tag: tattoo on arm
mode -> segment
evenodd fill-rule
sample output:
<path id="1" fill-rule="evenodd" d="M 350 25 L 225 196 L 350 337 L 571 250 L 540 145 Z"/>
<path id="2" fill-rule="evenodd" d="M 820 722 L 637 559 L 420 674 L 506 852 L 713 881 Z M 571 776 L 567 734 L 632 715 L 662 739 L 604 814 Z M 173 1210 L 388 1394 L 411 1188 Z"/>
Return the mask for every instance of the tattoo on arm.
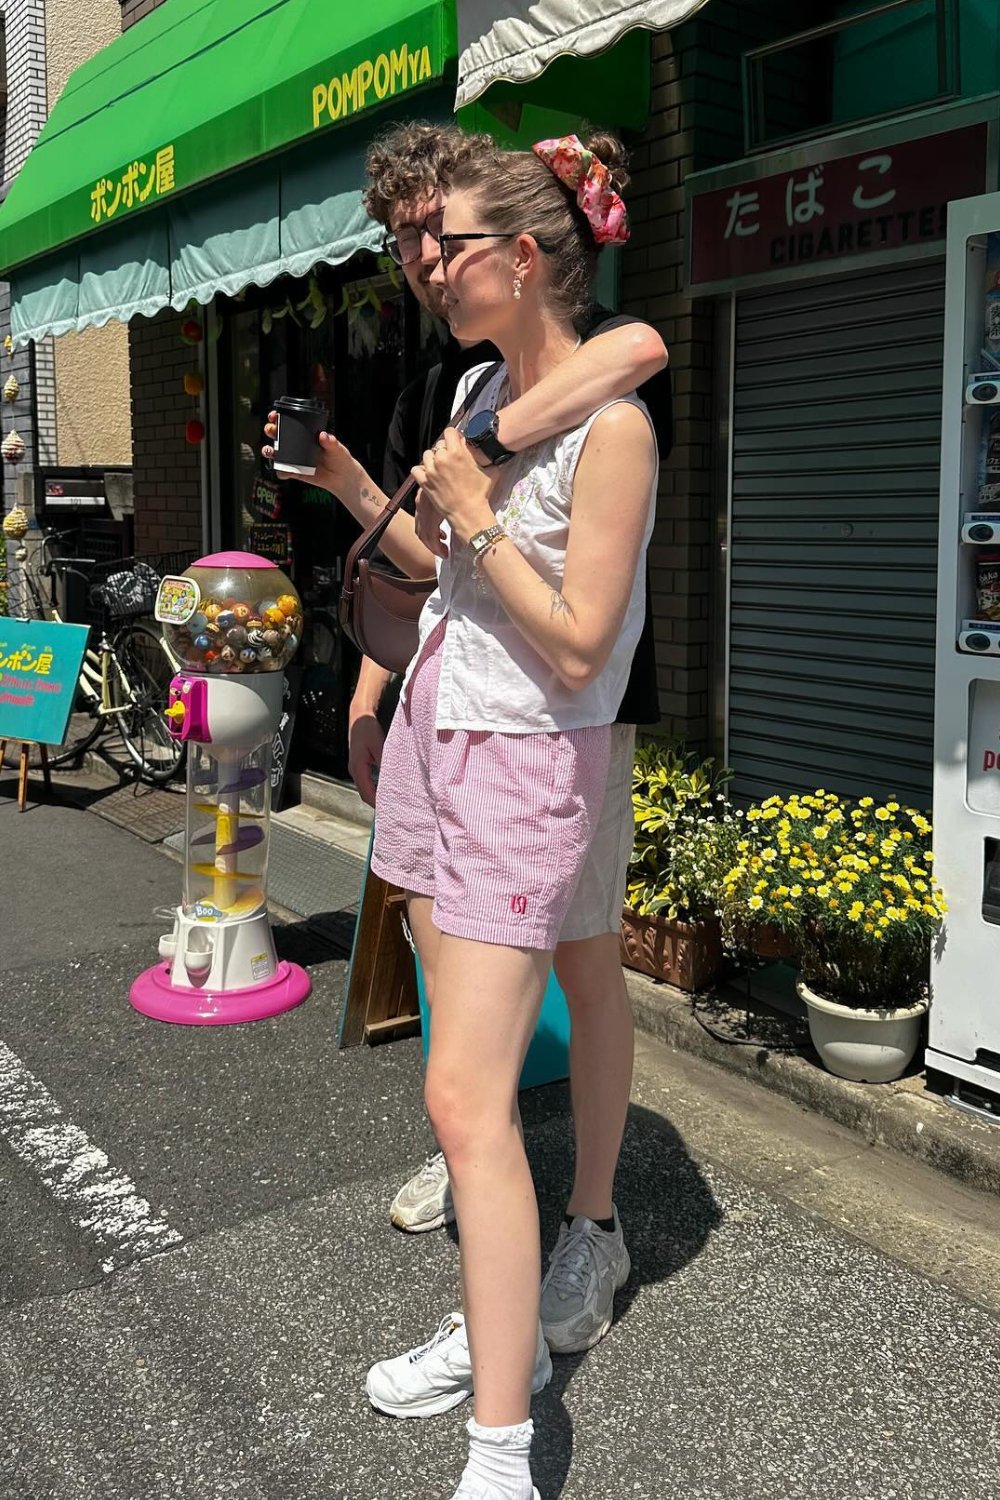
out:
<path id="1" fill-rule="evenodd" d="M 553 591 L 550 598 L 550 615 L 554 617 L 559 614 L 570 613 L 570 608 L 567 602 L 560 593 Z"/>

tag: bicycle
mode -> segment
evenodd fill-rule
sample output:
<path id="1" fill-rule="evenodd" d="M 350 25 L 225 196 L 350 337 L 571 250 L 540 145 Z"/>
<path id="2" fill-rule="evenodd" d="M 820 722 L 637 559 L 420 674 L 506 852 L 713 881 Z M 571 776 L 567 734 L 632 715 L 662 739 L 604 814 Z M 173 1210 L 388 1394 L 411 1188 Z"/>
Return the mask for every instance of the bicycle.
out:
<path id="1" fill-rule="evenodd" d="M 114 724 L 140 780 L 162 787 L 178 773 L 186 748 L 170 736 L 164 716 L 170 682 L 181 665 L 161 635 L 137 617 L 152 611 L 160 578 L 166 573 L 183 571 L 192 560 L 189 554 L 173 554 L 152 558 L 131 558 L 99 563 L 95 558 L 56 555 L 54 549 L 73 536 L 70 532 L 48 532 L 41 543 L 38 576 L 28 567 L 22 572 L 39 617 L 63 623 L 56 601 L 56 582 L 75 576 L 86 584 L 89 600 L 99 617 L 97 644 L 88 639 L 65 742 L 48 758 L 51 766 L 79 764 L 85 752 Z M 40 576 L 49 580 L 49 599 L 44 599 Z"/>

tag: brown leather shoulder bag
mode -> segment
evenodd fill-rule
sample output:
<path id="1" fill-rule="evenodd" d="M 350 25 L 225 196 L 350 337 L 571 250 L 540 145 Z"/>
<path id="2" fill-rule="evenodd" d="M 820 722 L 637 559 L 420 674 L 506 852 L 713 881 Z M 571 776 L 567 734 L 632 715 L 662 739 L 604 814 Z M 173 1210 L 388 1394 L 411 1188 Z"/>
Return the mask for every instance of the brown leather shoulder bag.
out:
<path id="1" fill-rule="evenodd" d="M 376 519 L 358 539 L 348 553 L 339 605 L 339 619 L 345 633 L 358 650 L 386 669 L 395 672 L 405 671 L 417 648 L 419 617 L 425 602 L 437 587 L 437 578 L 410 579 L 390 571 L 376 560 L 380 540 L 395 515 L 418 488 L 412 476 L 401 486 Z M 501 366 L 495 362 L 478 379 L 450 425 L 456 425 Z"/>

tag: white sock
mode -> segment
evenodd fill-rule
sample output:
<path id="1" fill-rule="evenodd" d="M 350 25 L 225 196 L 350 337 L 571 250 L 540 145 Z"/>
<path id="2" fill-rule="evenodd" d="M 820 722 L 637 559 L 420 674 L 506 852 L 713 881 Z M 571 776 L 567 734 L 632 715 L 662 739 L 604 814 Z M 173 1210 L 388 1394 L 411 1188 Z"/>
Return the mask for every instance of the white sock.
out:
<path id="1" fill-rule="evenodd" d="M 461 1480 L 478 1481 L 489 1500 L 532 1500 L 533 1489 L 529 1462 L 533 1428 L 532 1420 L 512 1426 L 483 1427 L 473 1418 L 466 1424 L 470 1440 L 469 1460 Z"/>

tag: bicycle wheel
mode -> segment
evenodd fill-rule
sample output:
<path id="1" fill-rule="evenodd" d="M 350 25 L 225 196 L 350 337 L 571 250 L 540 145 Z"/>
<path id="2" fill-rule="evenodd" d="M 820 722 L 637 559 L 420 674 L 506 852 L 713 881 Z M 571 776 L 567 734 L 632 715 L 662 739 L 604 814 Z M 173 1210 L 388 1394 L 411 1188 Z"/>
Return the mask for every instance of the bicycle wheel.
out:
<path id="1" fill-rule="evenodd" d="M 84 754 L 109 726 L 107 720 L 99 713 L 96 698 L 84 692 L 78 684 L 64 742 L 58 747 L 53 747 L 48 758 L 50 766 L 54 768 L 78 764 Z"/>
<path id="2" fill-rule="evenodd" d="M 112 704 L 120 711 L 115 717 L 125 749 L 142 779 L 154 785 L 164 785 L 178 772 L 184 757 L 185 746 L 170 735 L 164 715 L 174 667 L 158 633 L 141 623 L 123 627 L 113 642 L 114 658 L 109 673 Z"/>

